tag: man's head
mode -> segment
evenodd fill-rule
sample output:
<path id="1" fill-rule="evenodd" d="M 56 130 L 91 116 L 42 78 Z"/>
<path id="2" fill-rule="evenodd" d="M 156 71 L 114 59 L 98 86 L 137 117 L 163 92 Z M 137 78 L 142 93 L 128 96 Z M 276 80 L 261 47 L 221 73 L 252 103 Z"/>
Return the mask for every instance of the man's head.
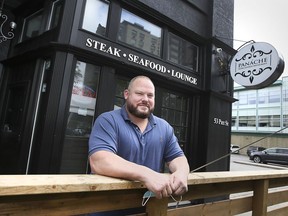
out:
<path id="1" fill-rule="evenodd" d="M 124 92 L 124 97 L 126 101 L 126 107 L 128 112 L 135 117 L 144 119 L 149 117 L 151 113 L 153 113 L 154 109 L 155 99 L 155 88 L 153 83 L 148 77 L 144 76 L 137 76 L 132 79 L 129 84 L 128 88 Z"/>

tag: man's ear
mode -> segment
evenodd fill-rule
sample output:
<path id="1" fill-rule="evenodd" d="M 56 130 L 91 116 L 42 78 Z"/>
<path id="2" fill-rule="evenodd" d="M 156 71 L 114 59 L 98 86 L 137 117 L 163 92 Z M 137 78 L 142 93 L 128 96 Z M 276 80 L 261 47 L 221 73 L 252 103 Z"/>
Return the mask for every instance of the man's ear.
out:
<path id="1" fill-rule="evenodd" d="M 125 89 L 123 93 L 124 99 L 126 100 L 127 99 L 129 94 L 129 90 L 127 89 Z"/>

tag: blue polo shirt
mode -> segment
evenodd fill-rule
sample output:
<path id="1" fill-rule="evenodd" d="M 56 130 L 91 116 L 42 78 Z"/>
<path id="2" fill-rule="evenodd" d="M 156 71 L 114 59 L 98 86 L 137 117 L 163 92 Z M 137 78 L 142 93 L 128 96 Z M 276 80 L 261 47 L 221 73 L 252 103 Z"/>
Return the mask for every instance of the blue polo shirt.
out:
<path id="1" fill-rule="evenodd" d="M 101 114 L 96 120 L 89 139 L 89 156 L 95 152 L 102 150 L 110 151 L 129 161 L 148 167 L 158 172 L 162 172 L 164 162 L 172 161 L 175 158 L 184 155 L 184 154 L 178 143 L 178 141 L 171 126 L 166 121 L 151 114 L 149 118 L 149 122 L 143 134 L 136 125 L 130 121 L 124 105 L 121 109 L 115 110 Z"/>

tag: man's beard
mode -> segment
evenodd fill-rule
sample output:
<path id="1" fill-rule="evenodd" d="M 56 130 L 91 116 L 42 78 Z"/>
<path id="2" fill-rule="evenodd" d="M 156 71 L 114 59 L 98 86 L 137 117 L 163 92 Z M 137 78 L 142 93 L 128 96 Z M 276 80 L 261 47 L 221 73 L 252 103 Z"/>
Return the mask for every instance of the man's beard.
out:
<path id="1" fill-rule="evenodd" d="M 126 106 L 128 111 L 133 115 L 136 117 L 140 118 L 145 119 L 149 117 L 152 112 L 153 114 L 154 108 L 152 108 L 146 107 L 148 108 L 148 112 L 144 112 L 140 111 L 136 108 L 138 108 L 138 106 L 134 106 L 134 105 L 128 102 L 126 102 Z"/>

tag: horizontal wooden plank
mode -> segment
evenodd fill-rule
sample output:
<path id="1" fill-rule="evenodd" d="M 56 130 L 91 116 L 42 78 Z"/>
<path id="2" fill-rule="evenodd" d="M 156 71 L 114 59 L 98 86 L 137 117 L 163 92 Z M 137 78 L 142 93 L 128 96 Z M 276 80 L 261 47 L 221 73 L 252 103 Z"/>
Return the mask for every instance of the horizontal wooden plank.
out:
<path id="1" fill-rule="evenodd" d="M 284 207 L 278 209 L 275 209 L 271 211 L 268 211 L 267 216 L 287 216 L 288 208 L 288 206 Z"/>
<path id="2" fill-rule="evenodd" d="M 235 200 L 227 200 L 215 202 L 201 204 L 183 207 L 175 209 L 169 209 L 167 215 L 168 216 L 184 216 L 199 215 L 212 216 L 219 215 L 223 216 L 227 215 L 228 216 L 244 213 L 252 210 L 252 197 L 245 197 L 247 198 L 242 198 Z"/>
<path id="3" fill-rule="evenodd" d="M 38 195 L 30 195 L 12 196 L 0 197 L 0 215 L 26 215 L 33 216 L 50 215 L 48 216 L 59 215 L 63 216 L 66 215 L 74 215 L 95 212 L 99 212 L 103 211 L 142 207 L 142 197 L 145 191 L 143 190 L 129 190 L 124 192 L 115 190 L 117 191 L 107 191 L 83 193 L 65 193 Z"/>
<path id="4" fill-rule="evenodd" d="M 110 190 L 145 188 L 142 183 L 96 175 L 0 175 L 0 196 L 7 195 L 36 194 L 38 194 L 72 192 L 105 191 Z M 210 184 L 222 182 L 235 182 L 248 180 L 267 179 L 272 178 L 279 186 L 279 181 L 283 184 L 286 182 L 275 180 L 288 177 L 288 170 L 270 170 L 268 171 L 247 171 L 243 172 L 239 171 L 229 172 L 198 172 L 189 174 L 188 181 L 188 185 L 193 185 Z"/>
<path id="5" fill-rule="evenodd" d="M 0 196 L 7 195 L 17 195 L 38 194 L 57 193 L 78 192 L 101 191 L 127 189 L 144 188 L 144 185 L 142 183 L 113 178 L 97 175 L 0 175 Z"/>
<path id="6" fill-rule="evenodd" d="M 284 178 L 288 176 L 288 170 L 260 170 L 256 172 L 254 171 L 233 171 L 211 172 L 197 172 L 189 174 L 188 182 L 189 186 L 191 184 L 208 184 L 220 182 L 242 181 L 249 180 L 270 179 Z"/>

